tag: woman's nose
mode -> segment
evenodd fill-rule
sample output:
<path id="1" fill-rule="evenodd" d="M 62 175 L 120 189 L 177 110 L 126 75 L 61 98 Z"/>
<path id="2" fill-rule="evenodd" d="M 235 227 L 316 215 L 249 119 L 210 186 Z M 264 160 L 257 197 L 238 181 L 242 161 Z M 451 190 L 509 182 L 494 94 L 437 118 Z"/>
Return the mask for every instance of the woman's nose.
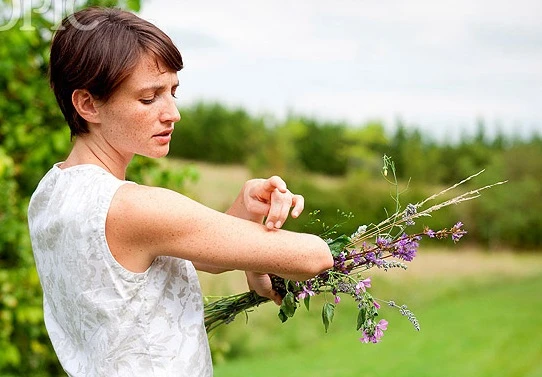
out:
<path id="1" fill-rule="evenodd" d="M 164 122 L 170 122 L 174 123 L 179 121 L 181 118 L 181 116 L 174 98 L 172 96 L 168 101 L 167 105 L 162 114 L 162 118 L 161 121 Z"/>

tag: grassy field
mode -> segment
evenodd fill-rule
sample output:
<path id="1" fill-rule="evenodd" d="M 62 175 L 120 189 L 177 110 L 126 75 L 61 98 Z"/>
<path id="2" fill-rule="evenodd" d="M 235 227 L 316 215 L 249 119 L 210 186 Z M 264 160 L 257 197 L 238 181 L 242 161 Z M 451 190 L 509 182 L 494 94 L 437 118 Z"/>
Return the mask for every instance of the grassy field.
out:
<path id="1" fill-rule="evenodd" d="M 321 324 L 318 300 L 313 300 L 311 312 L 300 307 L 294 318 L 282 325 L 277 317 L 277 307 L 269 302 L 248 315 L 248 322 L 241 316 L 214 334 L 210 340 L 214 355 L 216 377 L 243 376 L 347 377 L 352 376 L 377 377 L 437 376 L 448 377 L 542 377 L 542 253 L 491 252 L 484 250 L 472 250 L 460 243 L 452 250 L 425 250 L 422 243 L 419 255 L 406 271 L 369 271 L 373 281 L 372 293 L 375 297 L 407 304 L 420 321 L 421 331 L 417 333 L 408 321 L 390 308 L 383 306 L 380 312 L 389 322 L 388 330 L 380 344 L 363 344 L 358 341 L 360 335 L 354 331 L 356 310 L 348 299 L 344 298 L 337 308 L 334 321 L 326 335 Z M 212 165 L 197 163 L 201 178 L 197 183 L 188 185 L 189 196 L 219 210 L 225 210 L 249 175 L 243 167 Z M 238 293 L 247 290 L 243 274 L 238 271 L 216 276 L 200 274 L 204 295 L 216 295 Z"/>
<path id="2" fill-rule="evenodd" d="M 430 251 L 414 262 L 410 270 L 373 275 L 373 294 L 384 299 L 394 299 L 399 303 L 407 303 L 419 320 L 422 329 L 418 334 L 404 317 L 387 307 L 381 308 L 381 315 L 390 322 L 387 333 L 380 344 L 363 344 L 358 341 L 359 335 L 353 330 L 356 312 L 346 297 L 338 307 L 334 321 L 327 334 L 323 331 L 316 302 L 308 313 L 303 307 L 294 318 L 284 324 L 280 324 L 273 304 L 265 304 L 249 315 L 248 325 L 242 316 L 211 339 L 212 347 L 229 350 L 229 358 L 222 360 L 219 356 L 215 371 L 217 377 L 240 376 L 396 376 L 527 377 L 542 376 L 542 258 L 530 255 L 490 254 L 479 252 L 440 252 Z M 207 291 L 217 286 L 226 290 L 242 287 L 242 275 L 232 274 L 221 277 L 202 276 L 202 284 Z"/>

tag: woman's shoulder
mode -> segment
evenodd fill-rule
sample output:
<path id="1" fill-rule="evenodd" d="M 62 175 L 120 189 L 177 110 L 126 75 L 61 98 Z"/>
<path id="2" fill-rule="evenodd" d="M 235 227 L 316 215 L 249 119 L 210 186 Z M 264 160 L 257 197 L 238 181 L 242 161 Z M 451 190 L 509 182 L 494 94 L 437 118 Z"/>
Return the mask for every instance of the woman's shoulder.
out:
<path id="1" fill-rule="evenodd" d="M 109 200 L 114 196 L 119 187 L 127 183 L 134 183 L 121 180 L 111 174 L 98 166 L 89 164 L 83 165 L 77 165 L 65 168 L 61 168 L 61 163 L 57 163 L 43 176 L 36 188 L 31 198 L 29 206 L 29 213 L 36 206 L 40 207 L 47 206 L 51 203 L 55 203 L 54 208 L 58 208 L 59 203 L 70 202 L 79 203 L 87 201 L 92 201 L 101 200 L 105 198 Z"/>
<path id="2" fill-rule="evenodd" d="M 110 219 L 116 218 L 124 223 L 130 222 L 139 223 L 145 223 L 150 220 L 155 219 L 158 221 L 173 221 L 174 217 L 178 220 L 178 216 L 172 216 L 175 214 L 189 217 L 194 214 L 194 211 L 208 211 L 208 208 L 176 191 L 156 186 L 149 186 L 141 184 L 126 184 L 119 187 L 114 196 L 108 216 Z"/>

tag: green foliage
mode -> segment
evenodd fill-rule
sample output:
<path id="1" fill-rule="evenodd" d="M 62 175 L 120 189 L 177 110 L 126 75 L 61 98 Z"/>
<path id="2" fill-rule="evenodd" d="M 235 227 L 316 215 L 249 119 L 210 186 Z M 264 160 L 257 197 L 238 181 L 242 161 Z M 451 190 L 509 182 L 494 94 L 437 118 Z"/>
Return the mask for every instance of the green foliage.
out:
<path id="1" fill-rule="evenodd" d="M 442 164 L 438 163 L 441 154 L 438 148 L 431 142 L 425 140 L 418 129 L 408 130 L 403 124 L 399 123 L 393 136 L 387 154 L 391 155 L 395 161 L 398 177 L 404 179 L 414 178 L 416 182 L 433 183 L 451 183 L 441 180 L 441 172 Z M 463 178 L 475 172 L 471 170 L 466 174 L 460 178 Z"/>
<path id="2" fill-rule="evenodd" d="M 335 306 L 333 303 L 325 302 L 322 308 L 322 321 L 324 325 L 325 330 L 326 334 L 330 325 L 333 320 L 335 310 Z"/>
<path id="3" fill-rule="evenodd" d="M 31 12 L 7 30 L 0 31 L 0 351 L 0 376 L 58 376 L 63 374 L 47 336 L 43 321 L 42 296 L 41 288 L 35 268 L 28 232 L 26 212 L 30 196 L 41 178 L 53 163 L 63 160 L 68 154 L 70 147 L 69 130 L 57 105 L 53 94 L 49 87 L 47 75 L 50 39 L 52 35 L 52 16 L 49 12 L 43 13 Z M 165 171 L 158 162 L 145 159 L 136 159 L 130 167 L 127 178 L 145 183 L 161 185 L 182 191 L 186 179 L 197 179 L 197 173 L 190 167 L 177 172 Z M 139 9 L 139 0 L 121 3 L 132 9 Z M 118 5 L 118 1 L 93 1 L 98 5 Z M 0 11 L 0 23 L 6 26 L 5 13 Z M 23 28 L 24 22 L 29 23 L 32 27 Z"/>
<path id="4" fill-rule="evenodd" d="M 211 104 L 198 103 L 192 107 L 181 110 L 182 120 L 178 124 L 170 148 L 170 155 L 189 159 L 193 159 L 218 163 L 245 163 L 249 155 L 255 151 L 257 145 L 261 144 L 261 137 L 265 131 L 263 121 L 259 119 L 253 119 L 242 109 L 231 110 L 217 103 Z"/>
<path id="5" fill-rule="evenodd" d="M 345 152 L 348 162 L 348 173 L 361 172 L 378 173 L 382 167 L 382 156 L 387 153 L 390 153 L 389 149 L 389 138 L 382 124 L 374 122 L 370 122 L 361 127 L 347 127 L 345 131 L 346 145 Z"/>
<path id="6" fill-rule="evenodd" d="M 488 175 L 484 178 L 486 182 L 497 177 L 504 177 L 509 180 L 506 186 L 506 190 L 497 190 L 487 193 L 483 200 L 472 203 L 472 220 L 476 230 L 483 242 L 493 247 L 501 247 L 505 245 L 523 249 L 538 248 L 542 245 L 542 202 L 538 199 L 542 197 L 542 187 L 540 183 L 542 179 L 542 141 L 538 138 L 529 143 L 520 143 L 504 150 L 501 154 L 493 156 L 488 167 Z"/>
<path id="7" fill-rule="evenodd" d="M 137 12 L 140 11 L 141 5 L 141 0 L 86 0 L 83 6 L 90 6 L 113 7 L 119 7 L 123 9 L 126 9 Z"/>
<path id="8" fill-rule="evenodd" d="M 293 292 L 289 292 L 284 296 L 283 301 L 280 307 L 278 315 L 281 322 L 284 322 L 289 318 L 293 317 L 298 306 Z"/>
<path id="9" fill-rule="evenodd" d="M 345 247 L 351 243 L 351 238 L 343 234 L 338 237 L 331 240 L 328 243 L 331 253 L 334 257 L 337 257 L 345 248 Z"/>
<path id="10" fill-rule="evenodd" d="M 35 272 L 26 223 L 26 207 L 31 193 L 42 173 L 66 149 L 67 141 L 63 143 L 58 137 L 62 120 L 54 99 L 49 90 L 46 77 L 48 56 L 47 52 L 50 22 L 34 14 L 30 19 L 36 28 L 32 30 L 21 31 L 22 19 L 11 29 L 0 32 L 0 120 L 0 329 L 0 349 L 4 350 L 0 355 L 0 372 L 5 373 L 42 376 L 59 372 L 55 356 L 50 346 L 43 326 L 40 285 Z"/>
<path id="11" fill-rule="evenodd" d="M 301 138 L 306 137 L 307 129 L 300 120 L 290 119 L 282 124 L 278 124 L 271 129 L 266 130 L 261 144 L 249 157 L 247 164 L 255 176 L 265 176 L 278 175 L 284 177 L 288 177 L 296 174 L 304 168 L 299 157 L 299 152 L 296 147 L 295 142 Z"/>
<path id="12" fill-rule="evenodd" d="M 327 123 L 320 123 L 312 119 L 300 119 L 307 129 L 302 136 L 294 142 L 296 148 L 299 152 L 299 157 L 305 168 L 309 171 L 314 172 L 318 172 L 329 175 L 344 175 L 347 171 L 348 166 L 346 153 L 346 146 L 347 144 L 344 125 Z"/>
<path id="13" fill-rule="evenodd" d="M 532 248 L 541 246 L 542 225 L 540 219 L 540 202 L 533 199 L 540 196 L 540 177 L 542 154 L 540 136 L 534 135 L 529 139 L 517 139 L 499 134 L 490 139 L 485 133 L 485 124 L 480 120 L 475 135 L 459 135 L 459 141 L 437 143 L 427 134 L 399 122 L 391 134 L 387 134 L 382 124 L 374 121 L 357 127 L 341 123 L 332 123 L 299 116 L 291 116 L 283 122 L 265 123 L 262 118 L 252 117 L 242 110 L 230 110 L 218 104 L 199 103 L 183 111 L 183 120 L 178 124 L 172 153 L 185 158 L 223 163 L 230 162 L 246 164 L 254 176 L 281 175 L 293 191 L 301 193 L 306 197 L 306 213 L 317 209 L 321 210 L 322 222 L 335 223 L 337 210 L 353 211 L 356 219 L 348 225 L 355 231 L 356 222 L 369 223 L 378 221 L 394 209 L 389 198 L 395 194 L 381 181 L 382 155 L 390 155 L 396 165 L 397 176 L 402 185 L 403 205 L 417 201 L 484 169 L 483 182 L 510 181 L 505 188 L 486 193 L 480 201 L 465 204 L 434 215 L 427 223 L 436 227 L 449 227 L 451 218 L 463 221 L 469 229 L 468 240 L 496 247 Z M 288 224 L 289 230 L 308 231 L 303 220 Z M 323 184 L 320 175 L 341 178 L 330 184 Z"/>

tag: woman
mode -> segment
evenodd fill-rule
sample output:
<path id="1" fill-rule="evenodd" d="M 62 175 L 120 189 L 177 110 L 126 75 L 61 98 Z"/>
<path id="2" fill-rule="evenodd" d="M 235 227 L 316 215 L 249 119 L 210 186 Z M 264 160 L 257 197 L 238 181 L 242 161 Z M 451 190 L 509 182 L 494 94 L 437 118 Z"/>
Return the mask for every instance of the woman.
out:
<path id="1" fill-rule="evenodd" d="M 226 214 L 210 209 L 174 191 L 127 182 L 124 174 L 134 154 L 157 158 L 167 155 L 174 124 L 181 119 L 173 97 L 179 84 L 177 73 L 183 66 L 181 55 L 170 39 L 158 28 L 130 13 L 112 9 L 88 8 L 66 18 L 54 37 L 51 48 L 50 83 L 75 140 L 71 152 L 65 161 L 55 164 L 38 185 L 29 205 L 29 226 L 36 263 L 44 293 L 45 322 L 53 345 L 63 367 L 70 376 L 212 376 L 212 363 L 203 321 L 203 303 L 195 269 L 215 273 L 236 269 L 245 271 L 250 288 L 280 304 L 281 297 L 272 289 L 268 273 L 294 280 L 306 280 L 331 267 L 333 262 L 327 244 L 315 235 L 288 232 L 280 229 L 289 214 L 296 218 L 303 209 L 303 198 L 290 192 L 280 177 L 248 180 Z"/>

